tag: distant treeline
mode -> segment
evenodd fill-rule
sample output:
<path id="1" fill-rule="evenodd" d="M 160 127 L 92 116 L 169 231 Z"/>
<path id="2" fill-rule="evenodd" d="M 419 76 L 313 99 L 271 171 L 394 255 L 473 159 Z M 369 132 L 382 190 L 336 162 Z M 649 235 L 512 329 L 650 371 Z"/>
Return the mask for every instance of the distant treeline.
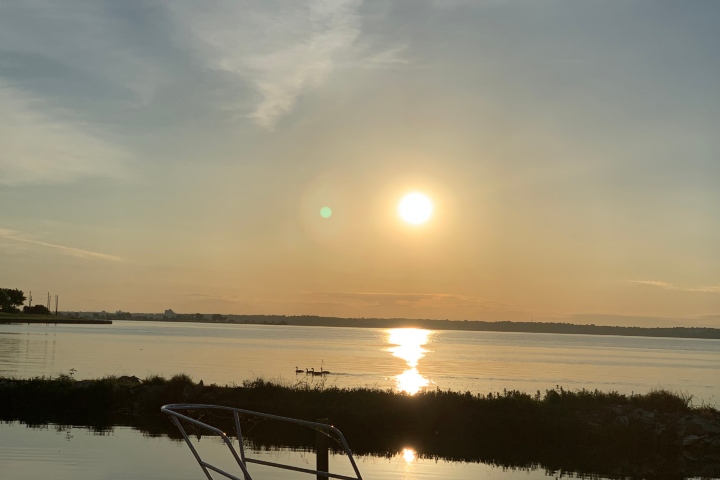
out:
<path id="1" fill-rule="evenodd" d="M 496 322 L 390 318 L 346 318 L 311 316 L 256 315 L 218 315 L 186 314 L 173 317 L 153 318 L 127 314 L 123 319 L 186 322 L 228 323 L 237 324 L 257 324 L 336 327 L 377 328 L 399 328 L 410 327 L 434 330 L 447 330 L 568 334 L 680 338 L 711 339 L 720 339 L 720 329 L 699 327 L 659 327 L 655 328 L 637 327 L 588 325 L 553 322 L 520 322 L 500 321 Z"/>
<path id="2" fill-rule="evenodd" d="M 359 327 L 374 328 L 392 328 L 411 327 L 440 330 L 487 331 L 568 334 L 612 335 L 631 336 L 693 338 L 720 339 L 720 329 L 679 327 L 667 328 L 655 328 L 583 325 L 564 323 L 521 322 L 501 321 L 497 322 L 475 321 L 391 319 L 386 319 L 307 317 L 281 317 L 290 325 L 325 326 Z"/>

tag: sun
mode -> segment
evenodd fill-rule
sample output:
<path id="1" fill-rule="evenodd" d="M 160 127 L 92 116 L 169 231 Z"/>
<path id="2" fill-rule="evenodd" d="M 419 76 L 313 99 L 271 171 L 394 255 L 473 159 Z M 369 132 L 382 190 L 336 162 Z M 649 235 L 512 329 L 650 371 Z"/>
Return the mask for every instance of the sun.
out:
<path id="1" fill-rule="evenodd" d="M 404 196 L 398 204 L 398 213 L 405 222 L 415 225 L 423 224 L 429 220 L 433 212 L 433 205 L 430 199 L 424 194 L 417 192 L 413 192 Z"/>

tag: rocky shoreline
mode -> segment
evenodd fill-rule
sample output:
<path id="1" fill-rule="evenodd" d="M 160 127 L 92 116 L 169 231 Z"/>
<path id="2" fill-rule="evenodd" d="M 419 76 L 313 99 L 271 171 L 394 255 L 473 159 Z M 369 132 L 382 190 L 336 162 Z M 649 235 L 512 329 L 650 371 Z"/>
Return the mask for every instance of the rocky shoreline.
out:
<path id="1" fill-rule="evenodd" d="M 634 464 L 615 465 L 607 469 L 605 473 L 616 476 L 629 475 L 639 478 L 683 478 L 688 477 L 717 478 L 720 474 L 720 417 L 716 411 L 705 409 L 692 413 L 662 412 L 639 408 L 629 405 L 614 404 L 599 412 L 590 415 L 583 420 L 590 433 L 600 430 L 609 425 L 617 428 L 618 433 L 628 430 L 639 430 L 652 437 L 665 453 L 659 453 Z"/>

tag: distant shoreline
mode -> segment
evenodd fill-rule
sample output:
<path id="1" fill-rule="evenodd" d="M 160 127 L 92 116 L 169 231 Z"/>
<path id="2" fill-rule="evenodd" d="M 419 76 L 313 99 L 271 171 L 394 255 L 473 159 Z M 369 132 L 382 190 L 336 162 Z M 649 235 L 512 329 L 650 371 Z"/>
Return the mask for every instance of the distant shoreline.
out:
<path id="1" fill-rule="evenodd" d="M 112 324 L 112 320 L 104 319 L 86 319 L 63 316 L 45 315 L 21 314 L 12 314 L 6 315 L 0 315 L 0 325 L 7 324 L 96 324 Z"/>
<path id="2" fill-rule="evenodd" d="M 111 315 L 110 317 L 118 320 L 224 324 L 245 324 L 289 326 L 353 327 L 358 328 L 420 328 L 432 330 L 503 332 L 532 333 L 573 334 L 665 338 L 683 338 L 720 340 L 720 329 L 701 327 L 633 327 L 586 325 L 563 323 L 535 322 L 519 322 L 501 321 L 497 322 L 441 320 L 423 319 L 344 318 L 312 316 L 252 315 L 230 315 L 213 318 L 199 318 L 195 315 L 179 315 L 174 318 L 150 318 L 139 316 L 116 318 Z"/>
<path id="3" fill-rule="evenodd" d="M 352 318 L 308 316 L 260 315 L 226 315 L 178 314 L 174 317 L 146 316 L 149 314 L 108 314 L 103 317 L 88 318 L 66 313 L 60 316 L 13 314 L 0 314 L 0 324 L 106 324 L 112 324 L 113 320 L 163 322 L 182 323 L 237 324 L 288 326 L 308 326 L 354 328 L 421 328 L 430 330 L 529 333 L 570 334 L 635 337 L 705 339 L 720 340 L 720 329 L 705 327 L 639 327 L 588 325 L 554 322 L 531 322 L 451 320 L 388 318 Z"/>

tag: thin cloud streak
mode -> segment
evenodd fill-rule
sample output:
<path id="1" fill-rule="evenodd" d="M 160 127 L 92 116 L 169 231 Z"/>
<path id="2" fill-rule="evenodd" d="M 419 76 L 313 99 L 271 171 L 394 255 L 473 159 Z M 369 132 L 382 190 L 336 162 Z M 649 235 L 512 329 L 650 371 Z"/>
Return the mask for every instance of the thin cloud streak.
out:
<path id="1" fill-rule="evenodd" d="M 174 296 L 188 299 L 199 300 L 220 300 L 230 302 L 244 302 L 245 300 L 237 296 L 232 295 L 212 294 L 196 293 L 187 292 L 183 293 L 173 293 L 170 295 Z"/>
<path id="2" fill-rule="evenodd" d="M 662 281 L 642 280 L 634 280 L 632 283 L 644 285 L 675 291 L 695 293 L 720 293 L 720 286 L 687 287 L 682 287 L 674 285 L 674 284 Z"/>
<path id="3" fill-rule="evenodd" d="M 88 250 L 72 247 L 34 240 L 22 237 L 20 232 L 4 229 L 0 229 L 0 238 L 23 243 L 41 246 L 58 250 L 65 254 L 76 257 L 88 259 L 97 259 L 118 262 L 123 262 L 122 258 L 117 256 Z"/>
<path id="4" fill-rule="evenodd" d="M 501 302 L 487 300 L 482 298 L 455 294 L 437 293 L 423 294 L 386 293 L 368 292 L 313 292 L 309 294 L 324 297 L 355 302 L 360 304 L 381 305 L 418 306 L 471 306 L 480 307 L 490 310 L 499 310 L 507 308 L 509 306 Z"/>

